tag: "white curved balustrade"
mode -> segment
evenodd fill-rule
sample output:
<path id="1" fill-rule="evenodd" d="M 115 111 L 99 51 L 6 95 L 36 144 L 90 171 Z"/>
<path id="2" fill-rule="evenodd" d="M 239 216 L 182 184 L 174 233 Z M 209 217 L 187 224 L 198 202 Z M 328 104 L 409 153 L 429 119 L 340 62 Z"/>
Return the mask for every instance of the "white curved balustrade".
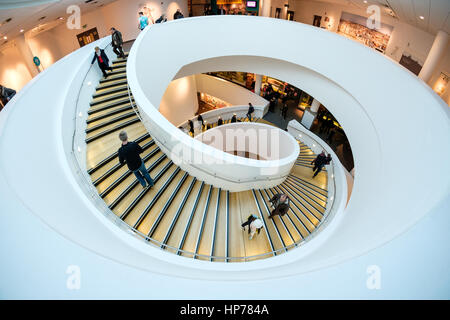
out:
<path id="1" fill-rule="evenodd" d="M 256 177 L 266 177 L 266 181 L 262 181 L 256 187 L 262 189 L 281 184 L 289 174 L 299 154 L 299 147 L 297 142 L 291 135 L 280 129 L 266 124 L 242 122 L 240 123 L 231 123 L 212 128 L 196 136 L 194 140 L 198 140 L 207 145 L 229 154 L 235 154 L 236 163 L 233 167 L 231 172 L 224 173 L 239 177 L 249 175 L 249 172 Z M 244 160 L 252 166 L 242 168 L 239 164 L 240 160 Z M 236 189 L 236 191 L 246 190 L 247 184 L 244 180 L 241 187 Z M 249 159 L 244 158 L 247 154 Z"/>
<path id="2" fill-rule="evenodd" d="M 232 118 L 233 114 L 236 114 L 237 118 L 245 118 L 249 107 L 247 104 L 246 106 L 233 106 L 221 108 L 216 109 L 205 112 L 201 114 L 203 120 L 210 124 L 217 122 L 219 116 L 224 120 L 228 120 Z M 262 106 L 258 106 L 254 105 L 255 112 L 252 114 L 252 118 L 261 118 L 267 113 L 269 104 Z M 188 120 L 192 120 L 194 124 L 194 128 L 201 128 L 197 120 L 197 115 L 193 118 L 185 121 L 181 123 L 178 127 L 187 128 L 188 124 Z"/>
<path id="3" fill-rule="evenodd" d="M 309 257 L 300 263 L 312 267 L 312 261 L 338 262 L 359 255 L 384 243 L 403 233 L 433 208 L 448 198 L 450 167 L 421 169 L 429 156 L 422 150 L 433 150 L 435 158 L 445 159 L 449 157 L 450 149 L 441 147 L 450 145 L 449 111 L 445 103 L 423 82 L 404 68 L 372 49 L 336 34 L 308 25 L 263 17 L 215 16 L 183 19 L 150 28 L 141 33 L 132 48 L 128 62 L 127 73 L 130 86 L 151 134 L 169 149 L 180 143 L 196 152 L 207 152 L 198 144 L 190 143 L 189 137 L 168 123 L 159 113 L 157 108 L 167 85 L 174 79 L 195 74 L 218 71 L 240 71 L 267 75 L 287 82 L 309 93 L 326 106 L 344 128 L 351 145 L 355 161 L 355 177 L 352 195 L 344 214 L 338 214 L 321 233 L 297 253 Z M 277 34 L 279 46 L 267 46 L 266 34 Z M 163 50 L 154 50 L 156 43 L 166 43 Z M 302 38 L 302 46 L 293 44 L 292 38 Z M 405 158 L 409 160 L 402 162 L 401 171 L 396 160 Z M 258 30 L 249 37 L 243 30 Z M 191 48 L 179 55 L 179 47 Z M 164 39 L 177 39 L 168 44 Z M 212 39 L 206 47 L 204 39 Z M 417 129 L 426 125 L 426 131 Z M 292 257 L 296 254 L 292 253 L 285 256 Z M 224 173 L 223 168 L 215 169 Z"/>

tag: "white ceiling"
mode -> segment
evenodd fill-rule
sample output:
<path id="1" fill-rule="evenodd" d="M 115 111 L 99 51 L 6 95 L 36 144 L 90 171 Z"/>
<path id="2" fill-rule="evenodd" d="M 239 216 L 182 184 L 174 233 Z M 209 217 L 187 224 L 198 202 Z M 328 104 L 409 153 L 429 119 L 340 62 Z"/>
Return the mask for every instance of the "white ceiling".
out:
<path id="1" fill-rule="evenodd" d="M 436 34 L 438 30 L 443 30 L 450 34 L 450 0 L 367 0 L 367 4 L 362 0 L 313 0 L 311 1 L 325 2 L 347 6 L 357 7 L 364 10 L 370 5 L 382 5 L 389 7 L 390 9 L 386 8 L 386 15 L 392 9 L 396 17 L 402 22 L 407 23 L 432 34 Z M 418 17 L 423 16 L 423 20 Z"/>
<path id="2" fill-rule="evenodd" d="M 74 4 L 79 6 L 82 14 L 88 12 L 116 0 L 93 0 L 89 3 L 85 3 L 85 0 L 0 0 L 0 45 L 8 41 L 3 39 L 5 35 L 9 40 L 19 35 L 22 28 L 26 32 L 38 26 L 53 26 L 58 23 L 64 22 L 68 15 L 66 11 L 69 6 Z M 3 23 L 7 18 L 13 18 L 9 23 Z M 63 17 L 65 20 L 58 20 L 59 17 Z M 39 20 L 42 17 L 46 18 Z"/>

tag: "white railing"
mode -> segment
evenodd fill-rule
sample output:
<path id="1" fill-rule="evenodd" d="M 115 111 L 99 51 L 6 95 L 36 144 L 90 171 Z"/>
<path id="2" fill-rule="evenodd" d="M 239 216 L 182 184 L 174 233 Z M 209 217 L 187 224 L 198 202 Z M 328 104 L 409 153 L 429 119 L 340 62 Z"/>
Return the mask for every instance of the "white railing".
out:
<path id="1" fill-rule="evenodd" d="M 344 210 L 348 201 L 347 192 L 349 187 L 348 184 L 344 166 L 340 162 L 338 157 L 329 145 L 313 133 L 304 127 L 296 120 L 291 120 L 288 125 L 288 132 L 296 139 L 302 142 L 310 148 L 315 154 L 319 154 L 323 151 L 331 155 L 332 159 L 331 163 L 326 166 L 327 170 L 327 187 L 328 195 L 325 212 L 324 212 L 323 217 L 318 226 L 315 235 L 319 233 L 333 218 L 336 213 Z"/>
<path id="2" fill-rule="evenodd" d="M 219 116 L 224 120 L 228 120 L 232 118 L 233 114 L 236 114 L 237 118 L 242 118 L 247 117 L 247 114 L 249 106 L 245 105 L 243 106 L 233 106 L 220 108 L 208 111 L 201 114 L 203 120 L 210 124 L 216 123 Z M 267 104 L 263 106 L 254 106 L 255 111 L 252 115 L 252 119 L 258 118 L 262 118 L 267 113 L 269 104 Z M 193 121 L 194 125 L 194 129 L 201 129 L 199 122 L 197 121 L 198 115 L 192 118 L 185 121 L 177 126 L 183 128 L 188 128 L 188 120 Z"/>

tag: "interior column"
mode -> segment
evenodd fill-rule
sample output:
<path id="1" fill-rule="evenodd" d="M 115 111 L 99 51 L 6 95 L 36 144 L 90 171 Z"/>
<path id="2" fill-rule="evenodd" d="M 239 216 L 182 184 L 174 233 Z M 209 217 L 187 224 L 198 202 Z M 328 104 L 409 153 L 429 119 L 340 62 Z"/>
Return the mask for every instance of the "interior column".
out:
<path id="1" fill-rule="evenodd" d="M 321 105 L 319 101 L 315 99 L 314 98 L 312 102 L 310 108 L 305 109 L 301 122 L 302 125 L 304 126 L 308 129 L 310 129 L 317 115 L 317 112 L 320 106 Z"/>
<path id="2" fill-rule="evenodd" d="M 260 11 L 259 15 L 262 16 L 266 17 L 270 17 L 271 0 L 260 0 Z"/>
<path id="3" fill-rule="evenodd" d="M 255 74 L 255 94 L 260 95 L 261 88 L 262 82 L 262 75 L 258 74 Z"/>
<path id="4" fill-rule="evenodd" d="M 429 81 L 436 66 L 446 49 L 448 44 L 448 34 L 444 31 L 440 30 L 437 34 L 423 66 L 419 74 L 419 78 L 420 78 L 425 82 Z"/>

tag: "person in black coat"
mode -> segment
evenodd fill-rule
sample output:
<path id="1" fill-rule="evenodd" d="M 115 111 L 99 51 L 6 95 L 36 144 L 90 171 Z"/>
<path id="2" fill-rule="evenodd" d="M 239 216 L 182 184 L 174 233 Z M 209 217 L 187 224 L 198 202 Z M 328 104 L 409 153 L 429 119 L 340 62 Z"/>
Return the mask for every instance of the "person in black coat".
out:
<path id="1" fill-rule="evenodd" d="M 197 118 L 198 122 L 202 123 L 201 124 L 201 128 L 203 128 L 204 124 L 204 122 L 203 117 L 199 114 Z"/>
<path id="2" fill-rule="evenodd" d="M 5 106 L 13 97 L 16 93 L 16 91 L 12 89 L 0 85 L 0 99 L 3 106 Z M 3 107 L 0 104 L 0 109 L 1 111 Z"/>
<path id="3" fill-rule="evenodd" d="M 119 135 L 119 139 L 121 140 L 122 144 L 118 151 L 119 161 L 122 165 L 126 163 L 130 171 L 134 173 L 136 177 L 141 184 L 143 188 L 153 187 L 154 183 L 153 179 L 150 176 L 146 168 L 143 160 L 141 159 L 140 154 L 144 152 L 137 142 L 128 142 L 128 137 L 126 132 L 122 131 Z M 148 185 L 145 184 L 147 180 Z"/>
<path id="4" fill-rule="evenodd" d="M 249 121 L 250 123 L 251 121 L 251 116 L 252 114 L 255 110 L 252 104 L 250 103 L 249 102 L 249 107 L 246 117 L 247 115 L 247 117 Z"/>
<path id="5" fill-rule="evenodd" d="M 221 117 L 219 115 L 218 119 L 217 126 L 221 126 L 223 123 L 223 121 Z"/>
<path id="6" fill-rule="evenodd" d="M 194 125 L 192 121 L 193 120 L 188 120 L 188 123 L 190 130 L 188 130 L 194 132 Z"/>
<path id="7" fill-rule="evenodd" d="M 237 118 L 235 113 L 234 113 L 231 119 L 231 123 L 236 123 L 237 122 Z"/>
<path id="8" fill-rule="evenodd" d="M 286 119 L 288 108 L 287 103 L 285 102 L 282 108 L 282 113 L 281 113 L 283 118 Z"/>
<path id="9" fill-rule="evenodd" d="M 173 20 L 184 18 L 184 16 L 181 12 L 179 8 L 178 8 L 173 17 L 175 19 Z"/>
<path id="10" fill-rule="evenodd" d="M 315 171 L 315 172 L 312 178 L 313 178 L 321 171 L 324 166 L 330 163 L 331 159 L 331 155 L 325 156 L 325 152 L 323 151 L 310 163 L 313 164 L 314 164 L 313 171 Z"/>
<path id="11" fill-rule="evenodd" d="M 167 21 L 167 19 L 165 15 L 166 14 L 162 14 L 155 22 L 156 23 L 162 23 Z"/>
<path id="12" fill-rule="evenodd" d="M 283 216 L 287 213 L 290 207 L 290 201 L 289 197 L 285 194 L 277 193 L 269 200 L 273 208 L 274 208 L 269 216 L 270 219 L 277 215 Z"/>
<path id="13" fill-rule="evenodd" d="M 107 78 L 108 74 L 107 75 L 106 70 L 112 71 L 112 69 L 109 65 L 109 60 L 106 54 L 103 49 L 98 48 L 100 47 L 95 47 L 95 51 L 94 56 L 91 63 L 92 64 L 97 60 L 99 66 L 105 78 Z"/>
<path id="14" fill-rule="evenodd" d="M 114 53 L 117 55 L 117 58 L 125 58 L 125 55 L 122 47 L 123 45 L 123 43 L 122 34 L 117 30 L 113 27 L 110 29 L 112 36 L 112 45 Z"/>

